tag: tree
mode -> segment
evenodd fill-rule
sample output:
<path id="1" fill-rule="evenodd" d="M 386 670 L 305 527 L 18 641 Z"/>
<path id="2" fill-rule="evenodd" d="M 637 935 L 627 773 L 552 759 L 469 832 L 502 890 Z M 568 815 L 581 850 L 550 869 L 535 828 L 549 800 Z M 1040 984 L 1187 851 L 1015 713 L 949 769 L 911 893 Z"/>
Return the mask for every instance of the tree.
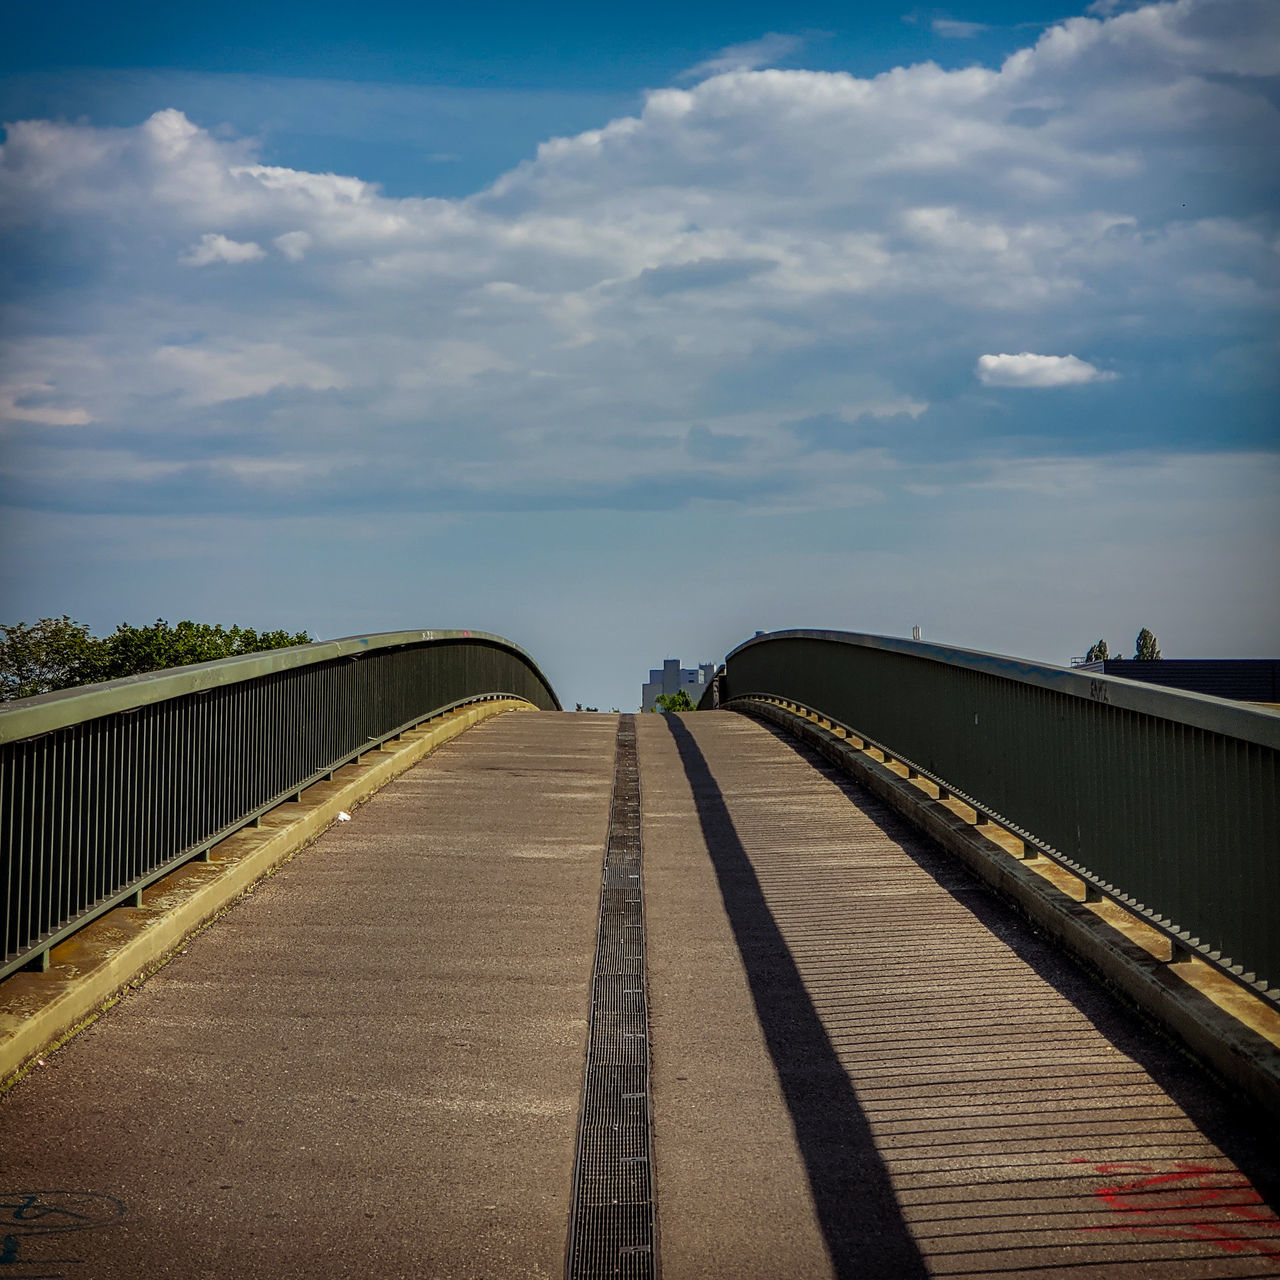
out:
<path id="1" fill-rule="evenodd" d="M 0 700 L 23 698 L 104 678 L 101 674 L 100 642 L 89 635 L 88 627 L 64 615 L 59 618 L 44 618 L 33 624 L 18 623 L 0 626 Z"/>
<path id="2" fill-rule="evenodd" d="M 1154 634 L 1144 626 L 1138 634 L 1135 644 L 1135 660 L 1149 661 L 1162 659 L 1162 654 L 1157 645 L 1157 640 Z"/>
<path id="3" fill-rule="evenodd" d="M 150 626 L 138 628 L 122 623 L 111 636 L 102 639 L 91 636 L 87 626 L 64 616 L 59 619 L 42 619 L 35 624 L 0 625 L 0 699 L 9 700 L 105 680 L 238 655 L 312 642 L 307 632 L 291 634 L 281 630 L 260 633 L 253 629 L 182 621 L 172 626 L 161 619 Z"/>
<path id="4" fill-rule="evenodd" d="M 110 679 L 245 654 L 309 643 L 312 638 L 305 632 L 292 635 L 282 630 L 258 633 L 253 628 L 229 627 L 186 621 L 171 625 L 159 618 L 153 625 L 139 628 L 121 624 L 114 634 L 102 641 L 104 655 L 102 679 Z"/>
<path id="5" fill-rule="evenodd" d="M 1109 657 L 1108 647 L 1105 639 L 1099 639 L 1096 643 L 1091 646 L 1087 652 L 1085 659 L 1086 664 L 1096 661 L 1106 661 Z"/>
<path id="6" fill-rule="evenodd" d="M 679 690 L 673 694 L 661 694 L 656 697 L 654 711 L 660 710 L 663 714 L 692 711 L 696 709 L 689 696 L 685 690 Z"/>

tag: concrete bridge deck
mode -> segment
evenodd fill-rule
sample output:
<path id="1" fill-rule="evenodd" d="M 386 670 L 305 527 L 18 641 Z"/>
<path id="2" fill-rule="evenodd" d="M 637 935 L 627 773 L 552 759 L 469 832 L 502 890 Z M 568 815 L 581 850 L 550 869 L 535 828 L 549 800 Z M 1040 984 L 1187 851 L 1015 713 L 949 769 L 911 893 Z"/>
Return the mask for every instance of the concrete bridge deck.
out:
<path id="1" fill-rule="evenodd" d="M 1157 1035 L 1151 1034 L 922 837 L 769 727 L 727 712 L 639 718 L 658 1226 L 663 1277 L 1044 1276 L 1196 1278 L 1280 1275 L 1279 1153 L 1259 1126 Z M 545 713 L 496 717 L 435 752 L 258 888 L 144 985 L 0 1099 L 0 1277 L 512 1277 L 562 1274 L 617 716 Z"/>

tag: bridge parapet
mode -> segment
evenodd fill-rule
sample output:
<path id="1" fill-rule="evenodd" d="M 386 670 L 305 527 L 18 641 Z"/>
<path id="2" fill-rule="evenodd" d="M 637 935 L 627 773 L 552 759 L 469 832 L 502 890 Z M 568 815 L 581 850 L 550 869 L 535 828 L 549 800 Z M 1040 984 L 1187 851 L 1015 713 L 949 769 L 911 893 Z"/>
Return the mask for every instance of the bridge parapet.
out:
<path id="1" fill-rule="evenodd" d="M 492 698 L 520 698 L 541 709 L 560 709 L 556 694 L 533 660 L 512 642 L 480 631 L 423 630 L 354 637 L 227 659 L 18 700 L 0 710 L 0 862 L 5 878 L 4 914 L 0 918 L 0 977 L 31 963 L 44 965 L 53 944 L 113 906 L 138 898 L 144 887 L 322 778 L 415 725 L 465 703 Z"/>
<path id="2" fill-rule="evenodd" d="M 1094 890 L 1119 899 L 1169 935 L 1176 954 L 1198 954 L 1274 1002 L 1280 998 L 1280 935 L 1274 925 L 1280 893 L 1280 715 L 1216 698 L 958 648 L 853 633 L 797 630 L 759 635 L 731 652 L 704 704 L 733 705 L 735 699 L 762 697 L 791 701 L 892 752 L 897 759 L 1071 868 Z"/>

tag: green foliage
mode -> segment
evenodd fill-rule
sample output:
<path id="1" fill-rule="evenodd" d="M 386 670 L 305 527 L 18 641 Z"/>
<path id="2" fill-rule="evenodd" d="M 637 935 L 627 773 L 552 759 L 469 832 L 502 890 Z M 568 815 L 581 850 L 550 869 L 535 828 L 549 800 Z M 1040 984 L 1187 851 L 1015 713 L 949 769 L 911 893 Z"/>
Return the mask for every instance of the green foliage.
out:
<path id="1" fill-rule="evenodd" d="M 102 679 L 100 642 L 89 635 L 88 628 L 64 615 L 60 618 L 44 618 L 33 624 L 18 623 L 0 626 L 0 700 L 11 700 Z"/>
<path id="2" fill-rule="evenodd" d="M 172 625 L 159 618 L 153 625 L 139 628 L 121 624 L 113 635 L 100 642 L 104 648 L 103 679 L 110 679 L 311 642 L 311 637 L 306 632 L 293 635 L 281 630 L 259 633 L 252 628 L 230 627 L 185 621 Z"/>
<path id="3" fill-rule="evenodd" d="M 673 694 L 659 694 L 655 700 L 655 711 L 660 711 L 664 714 L 668 713 L 694 711 L 695 707 L 685 690 L 679 690 Z"/>
<path id="4" fill-rule="evenodd" d="M 305 632 L 291 634 L 282 630 L 259 632 L 253 629 L 183 621 L 172 625 L 161 619 L 146 628 L 121 624 L 112 635 L 100 639 L 89 635 L 88 627 L 65 616 L 59 619 L 42 619 L 34 624 L 0 625 L 0 699 L 8 700 L 86 684 L 232 656 L 310 643 L 313 638 Z"/>
<path id="5" fill-rule="evenodd" d="M 1162 655 L 1155 636 L 1150 630 L 1144 627 L 1137 636 L 1135 644 L 1135 660 L 1151 661 L 1160 659 Z M 1104 660 L 1118 661 L 1124 658 L 1122 654 L 1110 655 L 1105 639 L 1099 639 L 1096 643 L 1090 646 L 1085 657 L 1085 662 Z"/>
<path id="6" fill-rule="evenodd" d="M 1147 661 L 1158 660 L 1162 658 L 1162 654 L 1158 646 L 1156 637 L 1150 630 L 1144 627 L 1138 634 L 1135 644 L 1135 659 Z"/>

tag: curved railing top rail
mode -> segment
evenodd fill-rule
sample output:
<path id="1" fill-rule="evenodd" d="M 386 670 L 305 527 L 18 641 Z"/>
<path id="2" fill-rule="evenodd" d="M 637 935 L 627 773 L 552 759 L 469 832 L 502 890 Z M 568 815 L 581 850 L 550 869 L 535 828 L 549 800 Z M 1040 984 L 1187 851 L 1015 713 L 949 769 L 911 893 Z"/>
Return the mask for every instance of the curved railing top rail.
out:
<path id="1" fill-rule="evenodd" d="M 726 663 L 747 648 L 772 641 L 791 639 L 819 640 L 887 651 L 985 673 L 1181 723 L 1280 749 L 1280 713 L 1211 696 L 1090 672 L 1085 672 L 997 654 L 893 637 L 819 629 L 792 629 L 759 634 L 739 645 L 726 656 Z"/>
<path id="2" fill-rule="evenodd" d="M 979 820 L 996 820 L 1034 849 L 1064 863 L 1091 888 L 1131 906 L 1168 935 L 1175 958 L 1196 952 L 1249 986 L 1280 1002 L 1280 942 L 1274 927 L 1275 902 L 1280 899 L 1280 862 L 1274 857 L 1280 821 L 1280 714 L 1201 694 L 947 646 L 836 631 L 794 630 L 757 636 L 732 652 L 717 687 L 721 706 L 754 696 L 781 698 L 811 709 L 891 752 L 899 762 L 973 808 Z"/>
<path id="3" fill-rule="evenodd" d="M 17 742 L 103 716 L 130 711 L 187 694 L 200 693 L 279 672 L 345 657 L 354 658 L 379 650 L 463 641 L 499 647 L 523 660 L 544 687 L 552 707 L 562 709 L 558 697 L 540 668 L 522 648 L 500 636 L 480 631 L 426 629 L 348 637 L 232 657 L 76 687 L 0 704 L 0 743 Z"/>

